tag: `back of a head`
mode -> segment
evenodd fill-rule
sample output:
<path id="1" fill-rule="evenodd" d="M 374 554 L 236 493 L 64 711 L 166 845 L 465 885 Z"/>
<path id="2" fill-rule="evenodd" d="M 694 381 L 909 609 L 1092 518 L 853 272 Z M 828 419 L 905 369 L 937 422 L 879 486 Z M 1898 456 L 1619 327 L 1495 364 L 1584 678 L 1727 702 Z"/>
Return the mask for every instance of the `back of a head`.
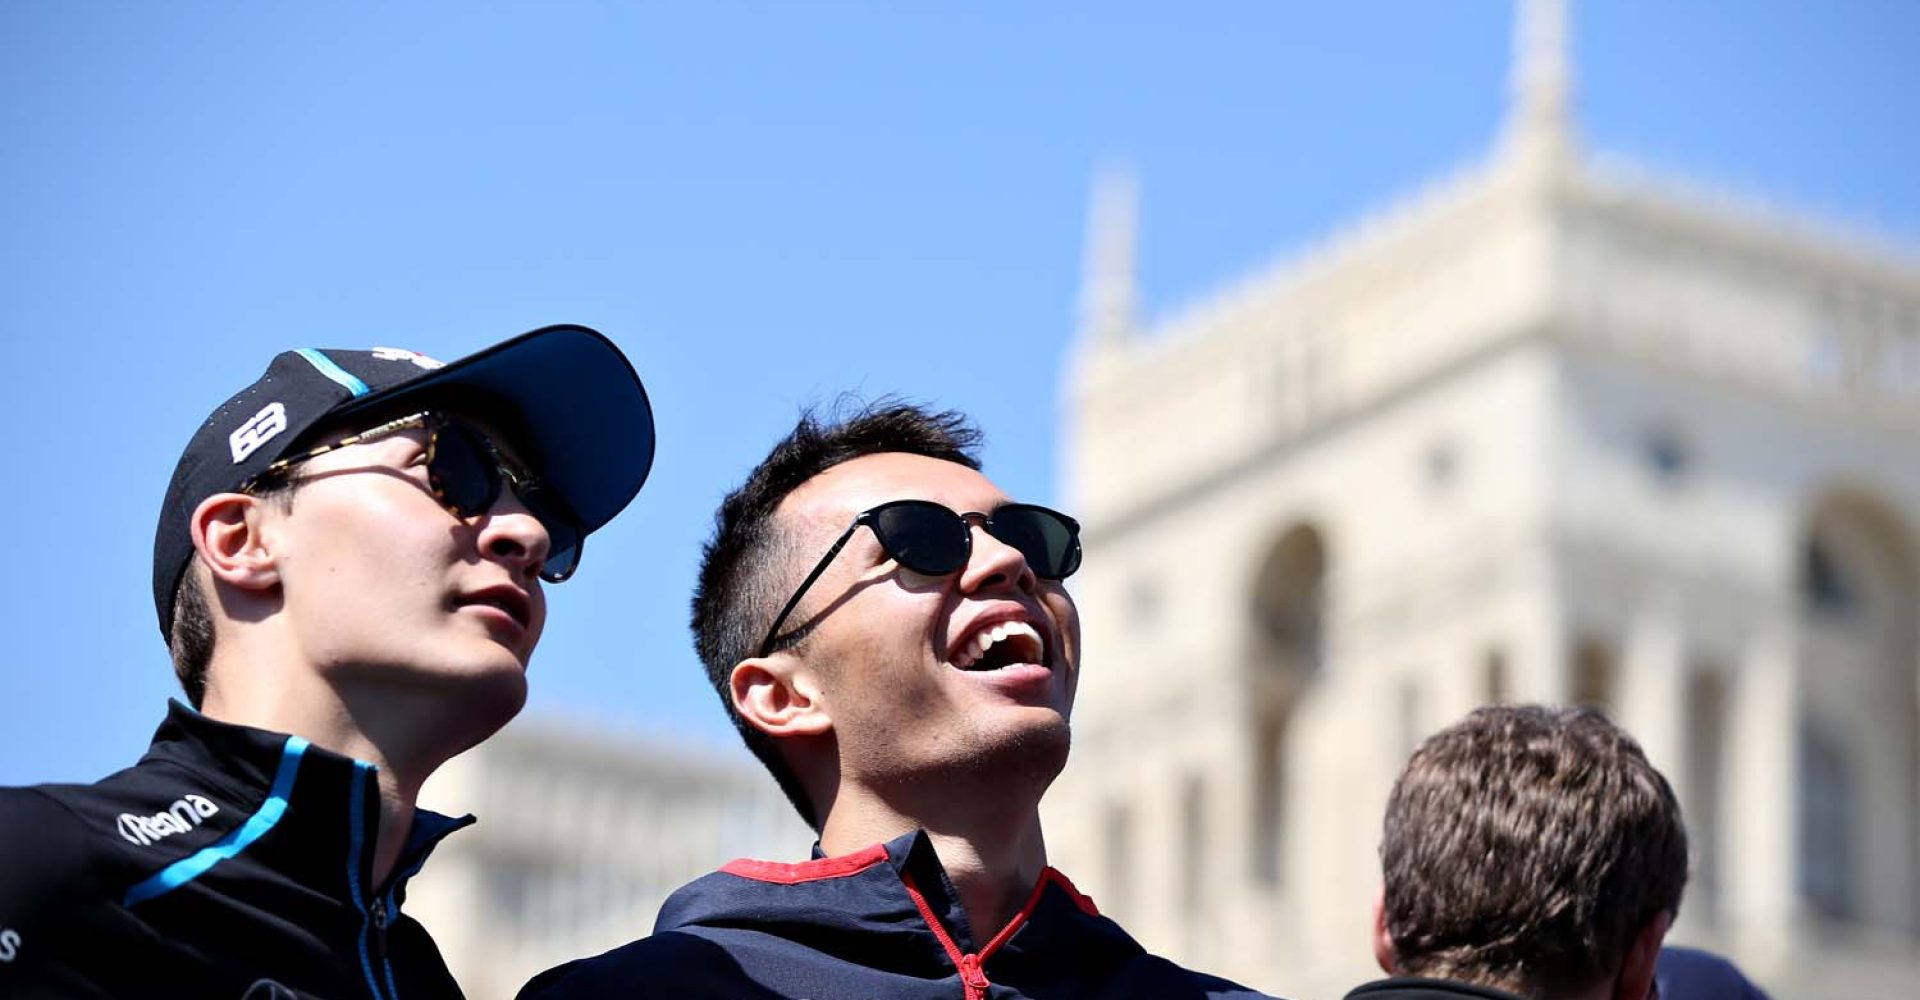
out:
<path id="1" fill-rule="evenodd" d="M 1380 848 L 1385 884 L 1385 924 L 1400 972 L 1478 983 L 1536 996 L 1572 994 L 1599 982 L 1619 966 L 1636 935 L 1660 914 L 1676 912 L 1686 878 L 1686 841 L 1676 798 L 1633 740 L 1595 710 L 1502 706 L 1478 709 L 1465 720 L 1429 738 L 1417 749 L 1392 789 Z"/>

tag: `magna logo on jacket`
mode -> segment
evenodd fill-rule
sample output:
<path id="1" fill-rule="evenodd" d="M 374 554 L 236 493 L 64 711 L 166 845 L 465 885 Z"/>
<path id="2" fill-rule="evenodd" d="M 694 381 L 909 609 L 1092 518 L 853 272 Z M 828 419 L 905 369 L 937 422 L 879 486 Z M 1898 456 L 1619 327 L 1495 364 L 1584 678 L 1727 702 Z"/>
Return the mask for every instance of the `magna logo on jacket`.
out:
<path id="1" fill-rule="evenodd" d="M 196 794 L 187 794 L 164 810 L 151 816 L 143 816 L 127 813 L 120 814 L 117 819 L 117 827 L 121 837 L 131 843 L 141 846 L 148 846 L 166 837 L 191 830 L 219 811 L 217 806 L 204 797 Z"/>

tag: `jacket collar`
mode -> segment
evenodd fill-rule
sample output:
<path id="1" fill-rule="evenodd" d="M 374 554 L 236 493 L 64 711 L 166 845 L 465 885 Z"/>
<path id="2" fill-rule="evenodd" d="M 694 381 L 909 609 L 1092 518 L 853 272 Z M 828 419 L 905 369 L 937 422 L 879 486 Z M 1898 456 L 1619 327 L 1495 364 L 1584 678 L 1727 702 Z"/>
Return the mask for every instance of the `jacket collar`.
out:
<path id="1" fill-rule="evenodd" d="M 371 885 L 372 856 L 381 817 L 376 768 L 371 764 L 320 748 L 288 734 L 219 721 L 170 698 L 168 716 L 158 728 L 143 763 L 171 764 L 194 773 L 250 812 L 249 822 L 272 825 L 248 851 L 311 887 L 365 908 L 379 893 L 395 903 L 404 899 L 404 882 L 423 866 L 427 857 L 445 836 L 474 822 L 472 815 L 455 818 L 416 807 L 406 844 L 385 887 Z"/>
<path id="2" fill-rule="evenodd" d="M 964 975 L 977 974 L 987 965 L 1023 976 L 1041 975 L 1065 953 L 1114 960 L 1142 949 L 1115 924 L 1100 918 L 1097 908 L 1057 869 L 1046 868 L 1014 920 L 988 937 L 978 934 L 967 920 L 958 894 L 924 831 L 917 830 L 849 854 L 826 858 L 815 844 L 814 860 L 795 864 L 747 860 L 728 863 L 719 874 L 797 888 L 777 893 L 742 892 L 709 877 L 680 890 L 661 910 L 656 932 L 697 925 L 752 927 L 781 938 L 804 940 L 820 950 L 849 956 L 863 953 L 876 940 L 896 942 L 890 960 L 937 971 L 942 966 L 958 967 Z"/>
<path id="3" fill-rule="evenodd" d="M 155 733 L 145 759 L 172 762 L 200 772 L 211 772 L 225 778 L 233 791 L 254 791 L 263 793 L 270 789 L 278 771 L 289 735 L 247 726 L 217 721 L 174 699 L 169 699 L 167 716 Z"/>

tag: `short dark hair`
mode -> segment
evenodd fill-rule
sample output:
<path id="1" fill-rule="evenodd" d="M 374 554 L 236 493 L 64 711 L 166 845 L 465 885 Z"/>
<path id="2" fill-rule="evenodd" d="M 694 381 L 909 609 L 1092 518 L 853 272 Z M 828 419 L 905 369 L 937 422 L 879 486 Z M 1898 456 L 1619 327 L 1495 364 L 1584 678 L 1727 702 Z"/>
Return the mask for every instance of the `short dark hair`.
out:
<path id="1" fill-rule="evenodd" d="M 1636 935 L 1661 913 L 1676 913 L 1688 873 L 1686 837 L 1675 793 L 1632 738 L 1591 708 L 1553 709 L 1540 706 L 1484 707 L 1420 744 L 1395 784 L 1387 807 L 1381 851 L 1385 888 L 1385 920 L 1399 972 L 1498 986 L 1539 996 L 1573 992 L 1588 987 L 1619 966 Z"/>
<path id="2" fill-rule="evenodd" d="M 175 675 L 190 703 L 196 709 L 201 709 L 206 690 L 207 674 L 215 644 L 215 633 L 206 586 L 193 564 L 199 558 L 194 554 L 180 573 L 173 593 L 172 612 L 166 636 Z M 298 480 L 283 475 L 258 481 L 249 492 L 256 497 L 290 510 Z"/>
<path id="3" fill-rule="evenodd" d="M 716 514 L 713 534 L 704 546 L 691 620 L 696 649 L 719 698 L 747 746 L 766 767 L 804 819 L 818 829 L 820 818 L 793 770 L 784 762 L 772 738 L 747 723 L 732 704 L 730 677 L 735 665 L 757 654 L 757 646 L 795 580 L 785 573 L 787 545 L 773 518 L 780 503 L 799 486 L 830 468 L 863 456 L 885 453 L 915 454 L 980 469 L 977 453 L 982 434 L 965 415 L 955 411 L 936 411 L 892 398 L 856 407 L 845 400 L 826 418 L 804 411 L 796 425 L 751 472 L 743 484 L 724 498 Z"/>
<path id="4" fill-rule="evenodd" d="M 190 704 L 196 709 L 201 708 L 204 698 L 208 671 L 215 640 L 210 610 L 200 575 L 191 562 L 182 570 L 174 592 L 171 621 L 168 633 L 168 644 L 175 674 Z"/>

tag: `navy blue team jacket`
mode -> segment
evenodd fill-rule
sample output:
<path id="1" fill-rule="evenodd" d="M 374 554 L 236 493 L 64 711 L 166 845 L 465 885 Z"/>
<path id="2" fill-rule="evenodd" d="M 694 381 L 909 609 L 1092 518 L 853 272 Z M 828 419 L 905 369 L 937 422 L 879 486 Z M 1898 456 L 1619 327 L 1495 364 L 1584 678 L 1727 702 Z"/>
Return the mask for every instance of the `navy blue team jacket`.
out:
<path id="1" fill-rule="evenodd" d="M 1189 971 L 1148 953 L 1056 870 L 1047 869 L 1023 909 L 1005 929 L 982 942 L 969 925 L 957 896 L 925 834 L 915 832 L 852 854 L 794 864 L 739 860 L 678 890 L 662 908 L 653 935 L 616 950 L 549 970 L 525 986 L 520 1000 L 653 996 L 713 1000 L 997 1000 L 1090 998 L 1184 1000 L 1265 996 L 1223 980 Z"/>
<path id="2" fill-rule="evenodd" d="M 460 992 L 425 929 L 400 912 L 407 881 L 441 837 L 473 821 L 417 811 L 407 846 L 388 885 L 375 889 L 370 877 L 380 804 L 373 766 L 311 746 L 301 738 L 217 722 L 175 702 L 141 762 L 94 784 L 0 789 L 0 997 L 191 997 L 200 1000 L 278 1000 L 304 996 L 382 1000 L 457 997 Z"/>

